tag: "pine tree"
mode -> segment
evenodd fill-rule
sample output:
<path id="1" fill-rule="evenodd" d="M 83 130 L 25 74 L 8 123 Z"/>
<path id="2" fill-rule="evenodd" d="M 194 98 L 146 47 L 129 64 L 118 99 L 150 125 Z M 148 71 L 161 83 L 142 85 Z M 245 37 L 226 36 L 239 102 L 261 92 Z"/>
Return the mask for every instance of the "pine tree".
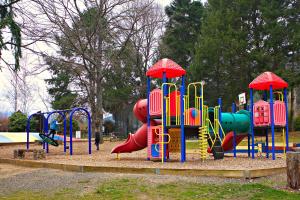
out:
<path id="1" fill-rule="evenodd" d="M 15 60 L 15 65 L 14 70 L 20 69 L 19 68 L 19 61 L 22 56 L 21 51 L 21 30 L 20 26 L 16 23 L 15 18 L 14 20 L 15 16 L 13 10 L 13 4 L 17 3 L 20 0 L 4 0 L 6 1 L 0 3 L 0 59 L 1 57 L 1 50 L 6 50 L 8 49 L 7 45 L 11 45 L 13 52 Z M 4 41 L 3 33 L 2 31 L 7 28 L 8 28 L 11 34 L 11 41 Z"/>
<path id="2" fill-rule="evenodd" d="M 166 30 L 162 39 L 159 47 L 160 57 L 162 58 L 166 57 L 172 59 L 176 62 L 183 67 L 188 67 L 194 55 L 194 45 L 197 40 L 198 35 L 201 25 L 201 20 L 203 13 L 203 6 L 200 1 L 182 0 L 173 0 L 170 6 L 167 6 L 165 10 L 168 17 L 168 21 L 166 26 Z"/>

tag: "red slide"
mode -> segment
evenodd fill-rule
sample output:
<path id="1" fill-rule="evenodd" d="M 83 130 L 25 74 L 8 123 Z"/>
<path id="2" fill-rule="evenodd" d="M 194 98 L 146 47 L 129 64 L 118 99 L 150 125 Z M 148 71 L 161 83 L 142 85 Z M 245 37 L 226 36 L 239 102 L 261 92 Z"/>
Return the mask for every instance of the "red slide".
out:
<path id="1" fill-rule="evenodd" d="M 222 146 L 224 151 L 229 151 L 233 149 L 234 147 L 233 148 L 233 143 L 234 133 L 232 132 L 228 132 L 230 133 L 227 133 L 224 139 Z M 239 135 L 241 134 L 237 135 L 236 136 L 236 145 L 238 145 L 243 139 L 243 138 L 247 136 L 247 134 L 243 135 Z"/>
<path id="2" fill-rule="evenodd" d="M 142 122 L 143 124 L 136 132 L 135 134 L 130 134 L 125 142 L 116 146 L 111 152 L 112 153 L 129 153 L 143 149 L 148 146 L 147 145 L 147 99 L 143 99 L 138 101 L 135 105 L 133 109 L 134 114 L 138 120 Z M 151 120 L 151 125 L 156 125 L 155 121 Z"/>

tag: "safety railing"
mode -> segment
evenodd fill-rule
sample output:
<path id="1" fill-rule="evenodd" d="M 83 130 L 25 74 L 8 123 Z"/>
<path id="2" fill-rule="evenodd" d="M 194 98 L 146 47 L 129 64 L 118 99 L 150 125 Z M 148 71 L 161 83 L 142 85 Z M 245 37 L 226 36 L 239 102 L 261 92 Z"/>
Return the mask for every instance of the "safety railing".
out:
<path id="1" fill-rule="evenodd" d="M 161 133 L 157 132 L 158 129 L 155 129 L 155 134 L 158 136 L 159 140 L 155 145 L 154 148 L 155 146 L 155 150 L 161 154 L 162 164 L 164 161 L 164 146 L 165 144 L 169 144 L 171 140 L 171 136 L 168 134 L 164 134 L 163 129 L 161 129 Z M 166 140 L 165 142 L 165 136 L 169 137 L 168 138 L 167 142 Z M 160 150 L 158 146 L 162 147 L 161 148 L 161 152 Z"/>
<path id="2" fill-rule="evenodd" d="M 187 95 L 184 95 L 184 110 L 187 111 L 190 109 L 190 98 L 192 94 L 194 98 L 194 107 L 195 109 L 200 111 L 201 113 L 201 115 L 199 117 L 203 116 L 203 109 L 202 109 L 204 105 L 204 95 L 203 88 L 204 82 L 193 82 L 195 83 L 190 83 L 187 88 Z M 190 125 L 189 118 L 190 117 L 186 117 L 185 121 L 185 125 Z M 202 125 L 204 124 L 203 117 L 202 118 Z M 192 90 L 193 92 L 190 91 Z"/>
<path id="3" fill-rule="evenodd" d="M 214 130 L 216 134 L 219 138 L 222 144 L 223 144 L 223 142 L 225 138 L 225 133 L 219 119 L 219 114 L 220 106 L 215 106 L 214 109 Z M 221 138 L 220 134 L 220 130 L 221 131 L 223 138 Z"/>
<path id="4" fill-rule="evenodd" d="M 175 106 L 175 124 L 178 125 L 180 124 L 180 96 L 176 94 L 178 94 L 178 90 L 176 85 L 172 83 L 163 83 L 161 87 L 162 95 L 162 100 L 161 105 L 163 106 L 165 102 L 165 108 L 163 107 L 162 118 L 162 125 L 164 125 L 164 113 L 166 118 L 165 120 L 166 122 L 166 126 L 170 126 L 171 124 L 171 98 L 170 93 L 171 95 L 172 88 L 174 88 L 174 91 L 173 91 L 175 95 L 174 94 Z M 168 86 L 168 91 L 167 95 L 164 95 L 164 87 L 165 87 Z"/>
<path id="5" fill-rule="evenodd" d="M 277 94 L 279 98 L 280 99 L 278 100 L 283 102 L 284 100 L 284 96 L 282 92 L 280 91 L 277 91 L 273 92 L 273 94 Z"/>

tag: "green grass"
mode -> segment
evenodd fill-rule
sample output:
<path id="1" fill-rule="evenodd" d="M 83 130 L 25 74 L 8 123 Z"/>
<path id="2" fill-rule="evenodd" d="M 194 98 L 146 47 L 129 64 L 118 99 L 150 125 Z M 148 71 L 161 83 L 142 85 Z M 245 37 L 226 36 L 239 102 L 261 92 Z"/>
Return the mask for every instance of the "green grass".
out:
<path id="1" fill-rule="evenodd" d="M 274 189 L 269 186 L 258 184 L 225 184 L 221 185 L 188 183 L 182 183 L 178 182 L 174 183 L 159 184 L 146 182 L 139 179 L 113 179 L 100 185 L 93 191 L 86 193 L 73 189 L 66 189 L 54 192 L 54 193 L 20 192 L 7 196 L 0 196 L 0 199 L 46 199 L 94 199 L 133 199 L 179 199 L 177 200 L 194 199 L 250 199 L 254 200 L 263 199 L 280 199 L 278 200 L 300 199 L 300 193 L 293 193 Z"/>

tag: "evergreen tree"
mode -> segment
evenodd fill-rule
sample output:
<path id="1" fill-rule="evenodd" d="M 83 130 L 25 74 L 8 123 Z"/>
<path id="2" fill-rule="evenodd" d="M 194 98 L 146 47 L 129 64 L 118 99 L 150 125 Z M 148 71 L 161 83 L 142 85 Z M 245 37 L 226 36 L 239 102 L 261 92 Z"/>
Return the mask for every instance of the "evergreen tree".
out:
<path id="1" fill-rule="evenodd" d="M 78 95 L 70 89 L 72 78 L 65 67 L 61 67 L 58 63 L 53 63 L 50 61 L 48 61 L 49 70 L 52 74 L 52 76 L 50 79 L 46 79 L 46 81 L 49 85 L 48 92 L 51 96 L 53 99 L 51 103 L 52 108 L 56 110 L 61 110 L 71 108 L 76 106 L 77 98 Z"/>
<path id="2" fill-rule="evenodd" d="M 11 132 L 24 132 L 26 131 L 27 121 L 27 115 L 19 111 L 13 113 L 9 118 L 8 130 Z M 33 118 L 30 122 L 30 131 L 35 131 L 37 122 L 35 118 Z"/>
<path id="3" fill-rule="evenodd" d="M 162 58 L 166 57 L 172 59 L 176 62 L 183 67 L 188 67 L 194 55 L 194 45 L 197 40 L 198 34 L 200 30 L 201 24 L 201 20 L 203 13 L 203 6 L 200 1 L 182 0 L 173 0 L 170 6 L 167 6 L 165 10 L 168 17 L 168 21 L 166 25 L 166 30 L 160 44 L 159 49 L 160 57 Z"/>
<path id="4" fill-rule="evenodd" d="M 208 83 L 206 87 L 206 96 L 209 100 L 211 105 L 215 104 L 217 97 L 223 97 L 225 104 L 229 107 L 232 101 L 236 98 L 238 93 L 248 90 L 248 84 L 260 73 L 267 70 L 276 72 L 284 68 L 291 58 L 289 58 L 291 52 L 296 52 L 291 50 L 290 46 L 292 40 L 286 30 L 289 30 L 293 36 L 297 29 L 295 25 L 289 25 L 290 18 L 299 22 L 299 17 L 295 11 L 291 12 L 290 9 L 296 6 L 291 6 L 291 1 L 278 1 L 274 0 L 256 1 L 236 0 L 232 1 L 226 0 L 209 0 L 207 6 L 205 16 L 199 37 L 199 41 L 196 45 L 196 55 L 191 68 L 191 72 L 194 80 L 204 79 Z M 293 55 L 294 58 L 299 57 L 299 53 L 298 56 Z M 294 45 L 293 49 L 298 49 Z"/>
<path id="5" fill-rule="evenodd" d="M 11 45 L 13 52 L 15 60 L 15 68 L 13 69 L 17 70 L 19 67 L 19 61 L 22 55 L 21 52 L 21 31 L 20 27 L 16 22 L 14 18 L 13 5 L 14 4 L 16 3 L 20 0 L 5 0 L 1 2 L 0 3 L 0 59 L 1 57 L 1 50 L 3 49 L 8 50 L 7 45 Z M 5 41 L 3 36 L 3 32 L 2 31 L 7 28 L 8 28 L 10 32 L 11 36 L 11 41 Z"/>

